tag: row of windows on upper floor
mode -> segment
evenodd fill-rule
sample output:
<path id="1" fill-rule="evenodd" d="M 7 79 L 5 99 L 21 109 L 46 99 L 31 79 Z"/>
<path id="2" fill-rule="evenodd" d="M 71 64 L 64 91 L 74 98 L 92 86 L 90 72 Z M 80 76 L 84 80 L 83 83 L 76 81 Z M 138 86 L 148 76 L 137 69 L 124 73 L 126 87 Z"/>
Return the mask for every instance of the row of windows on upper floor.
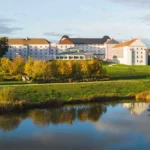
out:
<path id="1" fill-rule="evenodd" d="M 23 51 L 24 50 L 24 52 L 28 52 L 27 51 L 26 49 L 13 49 L 14 50 L 10 49 L 7 51 Z M 40 50 L 34 49 L 33 51 L 45 51 L 49 51 L 49 49 L 38 49 Z M 33 50 L 31 48 L 29 51 L 31 51 Z"/>
<path id="2" fill-rule="evenodd" d="M 81 47 L 74 47 L 77 48 L 81 48 L 85 49 L 83 48 L 90 49 L 104 49 L 106 48 L 96 47 L 90 47 L 86 46 L 85 48 L 85 46 L 83 47 L 79 46 Z M 58 47 L 55 48 L 62 48 L 63 49 L 70 48 L 72 47 L 66 46 L 62 46 Z"/>
<path id="3" fill-rule="evenodd" d="M 139 57 L 141 56 L 137 56 L 136 58 L 143 58 L 143 56 Z M 133 59 L 136 57 L 132 56 Z"/>
<path id="4" fill-rule="evenodd" d="M 54 52 L 50 53 L 29 53 L 29 55 L 47 55 L 52 54 L 52 55 L 57 53 L 52 53 Z M 7 55 L 13 55 L 17 54 L 22 55 L 26 55 L 28 54 L 20 53 L 7 53 Z"/>
<path id="5" fill-rule="evenodd" d="M 145 50 L 145 48 L 130 48 L 130 50 Z"/>
<path id="6" fill-rule="evenodd" d="M 94 44 L 79 44 L 71 45 L 65 44 L 63 45 L 59 44 L 61 45 L 57 44 L 59 45 L 55 45 L 55 47 L 59 47 L 63 46 L 66 47 L 64 46 L 73 47 L 79 47 L 92 46 L 102 46 L 104 45 Z M 53 46 L 52 44 L 51 46 Z"/>
<path id="7" fill-rule="evenodd" d="M 134 52 L 133 50 L 132 54 L 136 54 L 134 53 L 139 54 L 140 54 L 140 52 Z M 141 55 L 142 53 L 143 55 L 143 51 L 141 51 Z"/>
<path id="8" fill-rule="evenodd" d="M 29 48 L 50 48 L 47 46 L 29 46 Z M 9 46 L 9 48 L 25 48 L 26 49 L 28 47 L 22 46 Z"/>
<path id="9" fill-rule="evenodd" d="M 46 56 L 41 57 L 43 56 L 31 56 L 31 57 L 39 59 L 50 59 L 48 60 L 55 58 L 52 56 L 48 56 L 50 57 Z M 13 59 L 15 57 L 13 56 L 9 56 L 10 59 Z M 26 59 L 28 57 L 26 56 L 21 56 Z M 29 56 L 30 56 L 30 55 L 29 54 Z"/>
<path id="10" fill-rule="evenodd" d="M 136 60 L 137 63 L 143 63 L 143 60 Z M 135 63 L 135 60 L 133 58 L 132 62 Z"/>

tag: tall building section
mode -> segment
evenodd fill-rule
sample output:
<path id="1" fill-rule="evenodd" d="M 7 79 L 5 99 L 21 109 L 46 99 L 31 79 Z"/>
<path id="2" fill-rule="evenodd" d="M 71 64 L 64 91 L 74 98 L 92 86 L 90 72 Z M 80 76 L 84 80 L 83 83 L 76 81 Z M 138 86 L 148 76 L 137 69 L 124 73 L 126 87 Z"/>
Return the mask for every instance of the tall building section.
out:
<path id="1" fill-rule="evenodd" d="M 45 39 L 39 38 L 29 38 L 23 39 L 19 38 L 17 39 L 8 39 L 8 44 L 9 46 L 8 51 L 5 55 L 7 58 L 12 59 L 16 56 L 18 55 L 21 56 L 27 60 L 29 56 L 30 56 L 37 59 L 44 60 L 50 60 L 54 57 L 53 56 L 50 46 L 50 42 Z"/>
<path id="2" fill-rule="evenodd" d="M 141 40 L 137 39 L 131 39 L 133 40 L 125 41 L 124 41 L 115 45 L 112 49 L 112 58 L 113 62 L 118 63 L 130 65 L 148 65 L 148 51 L 147 47 Z"/>
<path id="3" fill-rule="evenodd" d="M 60 40 L 58 44 L 57 43 L 57 48 L 53 48 L 58 50 L 56 51 L 59 53 L 63 52 L 67 49 L 70 48 L 74 48 L 82 50 L 85 52 L 90 53 L 99 58 L 104 59 L 105 59 L 105 54 L 107 46 L 106 42 L 110 41 L 110 37 L 109 36 L 105 36 L 101 38 L 70 38 L 69 36 L 65 35 L 60 39 Z M 53 43 L 52 45 L 54 45 Z"/>
<path id="4" fill-rule="evenodd" d="M 119 43 L 119 42 L 114 39 L 109 40 L 106 44 L 107 44 L 106 53 L 105 51 L 106 55 L 106 61 L 111 62 L 113 61 L 112 56 L 113 58 L 112 53 L 112 49 L 115 45 Z"/>

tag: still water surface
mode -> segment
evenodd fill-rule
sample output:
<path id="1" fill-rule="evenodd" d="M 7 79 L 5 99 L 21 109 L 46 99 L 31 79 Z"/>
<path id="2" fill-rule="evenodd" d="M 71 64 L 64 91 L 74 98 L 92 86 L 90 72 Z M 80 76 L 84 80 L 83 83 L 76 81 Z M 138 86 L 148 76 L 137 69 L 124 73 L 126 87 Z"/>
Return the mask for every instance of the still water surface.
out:
<path id="1" fill-rule="evenodd" d="M 105 104 L 101 103 L 102 104 L 97 104 L 77 105 L 67 106 L 60 108 L 39 110 L 39 109 L 27 111 L 27 112 L 16 114 L 10 114 L 0 115 L 0 150 L 121 150 L 133 149 L 140 150 L 150 150 L 150 120 L 149 103 L 126 103 L 122 104 L 114 103 Z"/>

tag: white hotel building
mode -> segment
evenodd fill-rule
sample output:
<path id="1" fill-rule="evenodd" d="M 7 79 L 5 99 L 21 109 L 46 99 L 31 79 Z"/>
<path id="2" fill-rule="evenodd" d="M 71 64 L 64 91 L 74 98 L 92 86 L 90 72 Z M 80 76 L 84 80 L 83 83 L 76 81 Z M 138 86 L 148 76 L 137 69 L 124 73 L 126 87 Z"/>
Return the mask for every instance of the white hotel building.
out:
<path id="1" fill-rule="evenodd" d="M 63 36 L 58 43 L 51 43 L 47 40 L 42 38 L 37 38 L 15 39 L 10 39 L 8 40 L 8 44 L 9 46 L 8 51 L 5 55 L 6 58 L 12 59 L 17 55 L 21 56 L 27 60 L 29 56 L 30 56 L 36 59 L 43 60 L 53 60 L 58 58 L 63 60 L 67 60 L 66 57 L 73 58 L 72 60 L 77 59 L 75 60 L 80 60 L 79 58 L 86 59 L 91 59 L 91 57 L 95 57 L 100 58 L 106 61 L 130 65 L 148 65 L 148 53 L 146 45 L 141 41 L 138 39 L 133 39 L 129 41 L 119 43 L 119 42 L 115 40 L 110 38 L 109 36 L 105 36 L 102 38 L 70 38 L 67 36 Z M 80 52 L 80 58 L 78 52 L 73 54 L 74 53 L 68 55 L 67 53 L 66 53 L 68 49 L 72 49 L 73 50 L 77 49 L 81 52 L 82 50 L 82 56 Z M 68 56 L 71 55 L 70 57 Z M 78 55 L 78 59 L 77 58 Z"/>
<path id="2" fill-rule="evenodd" d="M 118 63 L 130 65 L 148 65 L 148 51 L 147 47 L 141 40 L 137 39 L 132 39 L 132 40 L 124 42 L 122 42 L 118 44 L 115 45 L 112 49 L 112 61 L 116 63 Z"/>
<path id="3" fill-rule="evenodd" d="M 66 49 L 73 48 L 83 50 L 85 52 L 90 53 L 98 57 L 98 58 L 105 59 L 107 44 L 106 44 L 109 40 L 110 42 L 110 38 L 109 36 L 105 36 L 102 38 L 69 38 L 69 37 L 65 35 L 66 36 L 63 36 L 60 40 L 58 44 L 54 43 L 51 43 L 51 48 L 54 53 L 57 54 L 64 52 Z"/>
<path id="4" fill-rule="evenodd" d="M 14 57 L 18 55 L 21 56 L 27 60 L 28 58 L 28 56 L 30 56 L 37 59 L 44 60 L 52 60 L 53 58 L 53 52 L 51 50 L 50 46 L 50 42 L 45 39 L 39 38 L 27 38 L 25 39 L 8 39 L 8 44 L 9 46 L 8 51 L 5 55 L 5 57 L 10 58 L 8 59 L 13 59 Z"/>

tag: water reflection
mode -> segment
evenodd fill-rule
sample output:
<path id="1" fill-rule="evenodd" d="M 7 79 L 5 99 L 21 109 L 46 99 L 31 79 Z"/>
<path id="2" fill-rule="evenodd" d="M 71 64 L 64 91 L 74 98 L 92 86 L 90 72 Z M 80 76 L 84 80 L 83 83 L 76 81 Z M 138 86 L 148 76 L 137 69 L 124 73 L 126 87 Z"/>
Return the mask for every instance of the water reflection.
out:
<path id="1" fill-rule="evenodd" d="M 21 122 L 25 119 L 29 118 L 32 119 L 32 120 L 36 126 L 49 126 L 51 123 L 56 125 L 59 124 L 66 123 L 69 125 L 74 124 L 72 123 L 76 120 L 78 120 L 82 122 L 89 121 L 94 122 L 98 121 L 103 113 L 106 113 L 107 109 L 106 105 L 100 104 L 90 104 L 86 105 L 68 106 L 52 109 L 37 109 L 31 110 L 25 113 L 13 114 L 9 114 L 0 116 L 0 128 L 4 131 L 8 131 L 13 130 L 18 127 Z"/>
<path id="2" fill-rule="evenodd" d="M 123 108 L 126 108 L 130 110 L 131 114 L 136 115 L 140 115 L 144 112 L 145 112 L 146 109 L 147 111 L 149 104 L 147 103 L 125 103 L 124 105 L 123 103 Z"/>
<path id="3" fill-rule="evenodd" d="M 137 149 L 135 150 L 145 149 L 149 150 L 150 142 L 150 136 L 149 129 L 150 125 L 149 108 L 149 104 L 145 103 L 127 103 L 121 104 L 113 102 L 113 103 L 90 104 L 84 105 L 74 105 L 53 109 L 37 109 L 28 111 L 23 113 L 15 114 L 6 114 L 0 116 L 0 149 L 5 150 L 34 150 L 32 149 L 41 150 L 48 150 L 46 149 L 59 150 L 61 149 L 66 150 L 97 150 L 99 149 L 104 150 Z"/>
<path id="4" fill-rule="evenodd" d="M 114 103 L 110 104 L 110 103 L 105 104 L 95 103 L 97 104 L 78 105 L 72 106 L 67 106 L 59 108 L 51 109 L 36 109 L 32 110 L 22 113 L 9 114 L 1 115 L 0 118 L 0 129 L 2 129 L 4 131 L 10 131 L 16 129 L 19 125 L 20 123 L 26 119 L 31 119 L 36 126 L 50 126 L 50 124 L 52 124 L 56 125 L 65 123 L 66 124 L 71 125 L 75 122 L 73 121 L 87 122 L 85 121 L 95 122 L 99 121 L 102 115 L 107 112 L 107 107 L 110 106 L 114 107 L 118 104 Z M 121 105 L 123 105 L 123 108 L 127 109 L 134 115 L 141 115 L 144 111 L 148 110 L 149 104 L 147 103 L 125 103 Z"/>

